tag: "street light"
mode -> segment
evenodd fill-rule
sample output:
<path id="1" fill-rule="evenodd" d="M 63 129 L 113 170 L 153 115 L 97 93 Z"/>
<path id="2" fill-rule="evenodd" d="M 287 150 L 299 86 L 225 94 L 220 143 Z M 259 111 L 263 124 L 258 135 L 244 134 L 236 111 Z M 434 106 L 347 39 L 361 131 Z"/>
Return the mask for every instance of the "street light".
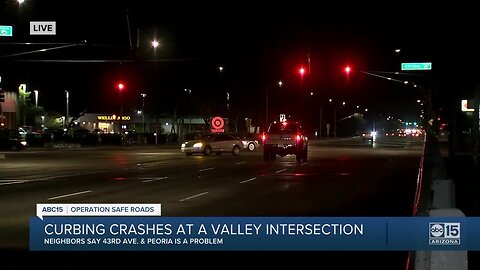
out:
<path id="1" fill-rule="evenodd" d="M 39 94 L 38 90 L 34 90 L 35 96 L 35 107 L 38 107 L 38 92 Z"/>
<path id="2" fill-rule="evenodd" d="M 159 46 L 159 42 L 157 40 L 153 40 L 151 43 L 152 47 L 155 49 Z"/>
<path id="3" fill-rule="evenodd" d="M 266 96 L 265 101 L 266 99 L 266 121 L 265 126 L 266 124 L 265 130 L 266 132 L 266 128 L 267 130 L 269 125 L 268 118 L 268 112 L 269 114 L 268 107 L 268 94 L 269 88 L 272 86 L 269 84 L 266 89 Z M 282 87 L 283 83 L 280 79 L 277 83 L 280 88 Z"/>
<path id="4" fill-rule="evenodd" d="M 69 116 L 69 91 L 67 90 L 65 90 L 66 96 L 66 118 L 68 122 Z M 65 128 L 65 123 L 64 126 Z"/>

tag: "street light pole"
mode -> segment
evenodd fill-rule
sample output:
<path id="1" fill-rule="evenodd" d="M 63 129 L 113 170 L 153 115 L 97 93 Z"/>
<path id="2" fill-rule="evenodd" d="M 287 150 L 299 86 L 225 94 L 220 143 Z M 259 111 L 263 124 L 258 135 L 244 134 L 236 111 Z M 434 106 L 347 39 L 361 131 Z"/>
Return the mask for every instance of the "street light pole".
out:
<path id="1" fill-rule="evenodd" d="M 268 128 L 268 91 L 270 87 L 270 85 L 268 85 L 266 89 L 266 98 L 265 96 L 266 102 L 266 112 L 265 116 L 266 114 L 265 130 L 266 132 Z"/>
<path id="2" fill-rule="evenodd" d="M 66 96 L 66 119 L 64 128 L 65 127 L 66 127 L 69 117 L 69 91 L 67 90 L 65 90 Z"/>
<path id="3" fill-rule="evenodd" d="M 144 93 L 141 94 L 142 98 L 142 123 L 143 133 L 145 133 L 145 102 L 146 94 Z"/>
<path id="4" fill-rule="evenodd" d="M 35 107 L 38 107 L 38 92 L 39 94 L 38 90 L 34 90 L 35 96 Z"/>
<path id="5" fill-rule="evenodd" d="M 269 102 L 268 104 L 269 98 L 268 99 L 269 89 L 273 86 L 270 84 L 268 84 L 266 88 L 265 103 L 266 101 L 266 111 L 265 115 L 266 119 L 265 127 L 265 131 L 267 130 L 269 126 L 268 117 L 269 110 L 268 108 Z M 281 80 L 277 82 L 277 83 L 279 87 L 282 87 L 283 83 Z"/>
<path id="6" fill-rule="evenodd" d="M 323 104 L 324 103 L 320 102 L 320 120 L 318 121 L 320 121 L 319 125 L 320 123 L 319 130 L 319 139 L 323 138 L 322 137 L 322 130 L 323 114 Z"/>
<path id="7" fill-rule="evenodd" d="M 333 126 L 334 131 L 333 132 L 334 138 L 336 138 L 337 126 L 336 113 L 337 109 L 338 108 L 334 107 L 334 121 L 333 119 L 334 123 L 333 121 L 334 127 Z"/>

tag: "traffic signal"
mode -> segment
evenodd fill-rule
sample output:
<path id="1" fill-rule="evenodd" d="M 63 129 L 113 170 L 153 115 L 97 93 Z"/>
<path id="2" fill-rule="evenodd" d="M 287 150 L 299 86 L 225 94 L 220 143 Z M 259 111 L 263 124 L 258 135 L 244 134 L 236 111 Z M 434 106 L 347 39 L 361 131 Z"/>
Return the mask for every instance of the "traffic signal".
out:
<path id="1" fill-rule="evenodd" d="M 299 75 L 303 77 L 303 75 L 304 75 L 306 71 L 304 67 L 300 67 L 298 70 Z"/>
<path id="2" fill-rule="evenodd" d="M 125 84 L 121 82 L 120 81 L 117 85 L 117 88 L 119 92 L 123 92 L 123 91 L 125 88 Z"/>
<path id="3" fill-rule="evenodd" d="M 351 68 L 348 64 L 346 67 L 345 65 L 344 72 L 348 75 L 349 75 L 351 71 Z"/>
<path id="4" fill-rule="evenodd" d="M 5 102 L 5 91 L 1 89 L 0 90 L 0 102 Z"/>

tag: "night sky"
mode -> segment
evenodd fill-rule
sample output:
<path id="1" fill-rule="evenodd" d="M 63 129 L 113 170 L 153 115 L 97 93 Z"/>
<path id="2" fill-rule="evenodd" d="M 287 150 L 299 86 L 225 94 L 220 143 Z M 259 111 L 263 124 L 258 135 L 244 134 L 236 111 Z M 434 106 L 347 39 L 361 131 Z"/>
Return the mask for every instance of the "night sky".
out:
<path id="1" fill-rule="evenodd" d="M 69 90 L 71 111 L 110 112 L 117 110 L 120 102 L 127 108 L 140 108 L 141 102 L 140 93 L 147 93 L 146 110 L 152 114 L 172 114 L 176 107 L 178 113 L 226 114 L 226 91 L 230 94 L 230 112 L 232 116 L 249 117 L 262 121 L 265 116 L 265 94 L 268 87 L 272 113 L 308 113 L 317 109 L 320 102 L 332 98 L 336 101 L 346 101 L 352 108 L 357 105 L 375 112 L 402 118 L 418 116 L 417 99 L 422 98 L 420 90 L 397 83 L 361 73 L 375 71 L 397 79 L 414 81 L 427 86 L 435 86 L 435 100 L 439 107 L 455 107 L 456 101 L 473 95 L 473 90 L 479 82 L 477 62 L 480 57 L 476 49 L 479 45 L 472 33 L 478 33 L 479 21 L 474 19 L 474 5 L 466 1 L 425 1 L 421 0 L 399 1 L 273 1 L 268 3 L 259 1 L 69 1 L 27 0 L 20 6 L 16 1 L 8 0 L 0 2 L 0 24 L 14 26 L 14 38 L 0 38 L 0 65 L 1 87 L 7 90 L 15 90 L 21 82 L 28 83 L 28 90 L 39 89 L 39 104 L 49 111 L 65 112 L 65 90 Z M 57 36 L 29 36 L 29 21 L 57 21 Z M 400 71 L 401 62 L 433 62 L 433 71 L 412 72 L 404 76 L 395 75 L 391 72 Z M 80 44 L 72 47 L 16 56 L 11 54 L 61 46 L 67 44 Z M 127 87 L 120 100 L 114 84 L 123 81 Z M 302 79 L 297 72 L 298 66 L 308 67 L 309 55 L 311 68 Z M 154 50 L 149 43 L 156 37 L 161 45 Z M 348 78 L 343 71 L 343 67 L 348 64 L 353 69 Z M 280 79 L 285 83 L 281 89 L 273 85 Z M 185 94 L 184 88 L 193 89 L 190 96 Z M 25 42 L 50 44 L 21 45 Z M 221 64 L 225 70 L 220 73 L 218 69 Z M 400 53 L 393 52 L 397 48 L 402 49 Z"/>

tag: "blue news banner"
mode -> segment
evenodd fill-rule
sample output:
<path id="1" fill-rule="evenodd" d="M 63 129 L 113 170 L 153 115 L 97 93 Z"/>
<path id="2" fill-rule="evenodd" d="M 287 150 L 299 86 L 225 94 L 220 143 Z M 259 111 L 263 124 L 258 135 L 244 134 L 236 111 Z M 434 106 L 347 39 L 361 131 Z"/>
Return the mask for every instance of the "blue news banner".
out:
<path id="1" fill-rule="evenodd" d="M 30 250 L 106 251 L 123 250 L 143 250 L 194 251 L 199 250 L 264 251 L 327 250 L 331 251 L 346 250 L 394 251 L 405 250 L 480 250 L 480 218 L 470 217 L 449 218 L 429 217 L 279 217 L 46 217 L 42 219 L 33 216 L 30 220 Z"/>

